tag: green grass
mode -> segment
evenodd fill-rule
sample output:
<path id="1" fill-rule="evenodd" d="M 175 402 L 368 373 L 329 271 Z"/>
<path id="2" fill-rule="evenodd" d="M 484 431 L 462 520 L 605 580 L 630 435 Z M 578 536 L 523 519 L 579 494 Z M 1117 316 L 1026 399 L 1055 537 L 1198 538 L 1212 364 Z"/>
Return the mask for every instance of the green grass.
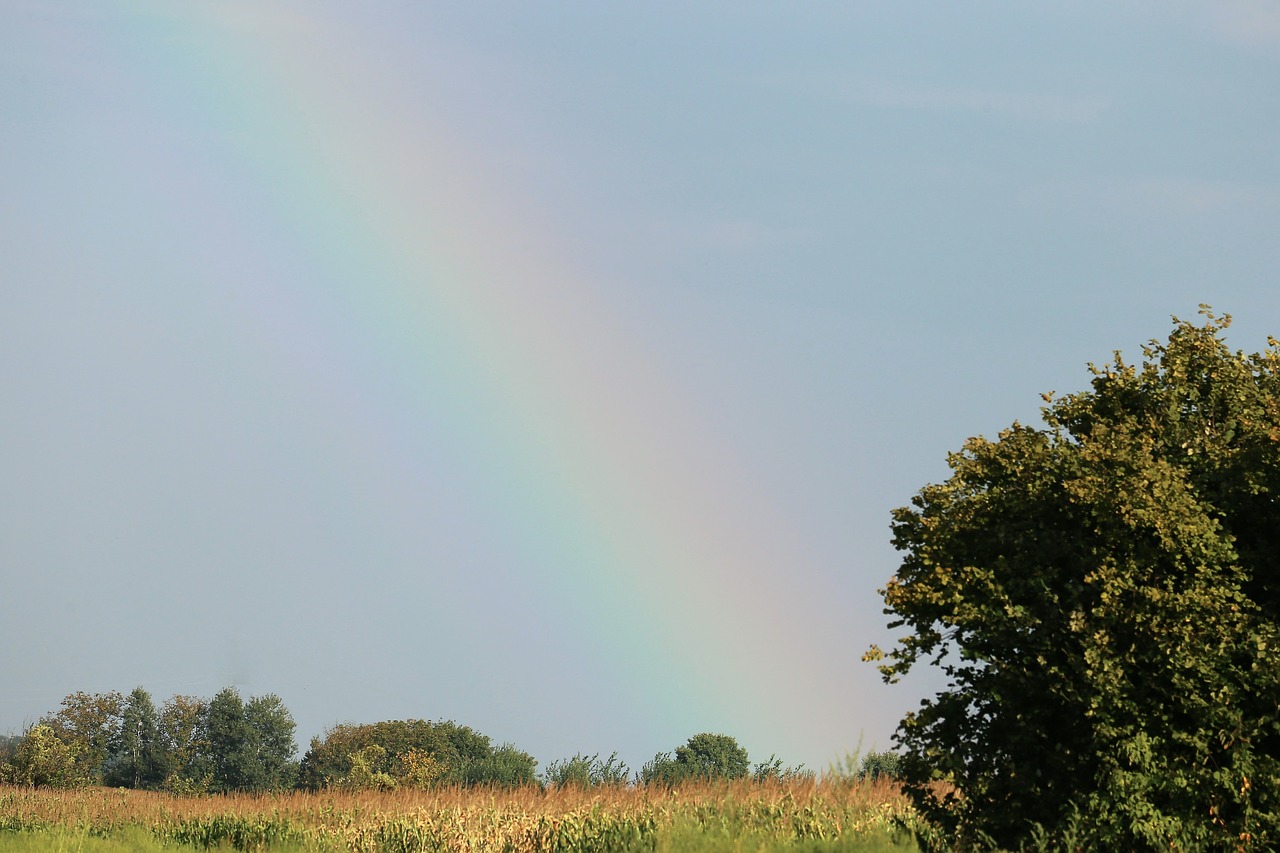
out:
<path id="1" fill-rule="evenodd" d="M 44 831 L 0 832 L 0 853 L 94 853 L 147 853 L 151 851 L 176 850 L 172 847 L 166 848 L 148 832 L 140 828 L 127 828 L 110 837 L 98 837 L 85 830 L 58 828 Z"/>
<path id="2" fill-rule="evenodd" d="M 57 828 L 16 832 L 0 831 L 0 853 L 160 853 L 165 850 L 171 853 L 187 853 L 208 848 L 163 841 L 142 827 L 126 827 L 102 837 L 85 829 Z M 316 853 L 320 848 L 308 848 L 294 844 L 278 843 L 259 849 L 268 853 Z M 212 849 L 230 850 L 235 848 L 221 846 Z"/>
<path id="3" fill-rule="evenodd" d="M 654 853 L 772 853 L 777 850 L 793 853 L 915 853 L 919 849 L 911 838 L 880 829 L 834 838 L 812 838 L 780 842 L 774 833 L 763 831 L 736 832 L 716 829 L 691 823 L 679 823 L 656 832 Z"/>

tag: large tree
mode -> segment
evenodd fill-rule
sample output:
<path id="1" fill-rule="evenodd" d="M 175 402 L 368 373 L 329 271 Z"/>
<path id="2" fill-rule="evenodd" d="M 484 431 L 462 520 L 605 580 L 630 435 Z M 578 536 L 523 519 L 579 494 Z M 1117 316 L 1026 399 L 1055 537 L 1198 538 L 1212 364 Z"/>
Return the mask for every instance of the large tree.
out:
<path id="1" fill-rule="evenodd" d="M 953 475 L 943 484 L 929 485 L 893 516 L 893 542 L 906 556 L 883 592 L 892 626 L 910 629 L 894 650 L 868 652 L 891 683 L 925 660 L 943 667 L 949 686 L 903 720 L 897 734 L 911 795 L 963 847 L 982 837 L 1013 848 L 1038 824 L 1062 840 L 1072 831 L 1103 849 L 1274 849 L 1280 842 L 1280 347 L 1274 337 L 1260 355 L 1229 351 L 1221 337 L 1231 320 L 1202 306 L 1203 326 L 1177 320 L 1166 343 L 1151 341 L 1139 366 L 1127 363 L 1119 353 L 1104 367 L 1091 366 L 1091 390 L 1047 401 L 1041 429 L 1015 423 L 993 440 L 972 438 L 948 460 Z"/>
<path id="2" fill-rule="evenodd" d="M 213 789 L 223 791 L 264 791 L 292 786 L 296 776 L 294 732 L 296 727 L 291 715 L 277 696 L 269 695 L 254 698 L 245 703 L 234 688 L 225 688 L 208 703 L 205 730 L 211 765 Z"/>
<path id="3" fill-rule="evenodd" d="M 149 692 L 139 686 L 125 699 L 120 716 L 120 724 L 111 743 L 110 755 L 105 765 L 104 778 L 105 784 L 134 788 L 158 788 L 166 780 L 169 758 L 159 723 L 159 716 Z"/>
<path id="4" fill-rule="evenodd" d="M 40 722 L 71 748 L 75 756 L 78 773 L 94 781 L 101 781 L 106 762 L 111 753 L 112 746 L 119 734 L 124 698 L 119 692 L 91 693 L 79 691 L 64 697 L 59 710 L 42 718 Z"/>
<path id="5" fill-rule="evenodd" d="M 194 696 L 175 695 L 168 700 L 160 711 L 159 724 L 168 759 L 168 776 L 165 781 L 165 788 L 178 793 L 200 793 L 208 790 L 213 781 L 213 763 L 210 746 L 207 737 L 208 701 Z"/>

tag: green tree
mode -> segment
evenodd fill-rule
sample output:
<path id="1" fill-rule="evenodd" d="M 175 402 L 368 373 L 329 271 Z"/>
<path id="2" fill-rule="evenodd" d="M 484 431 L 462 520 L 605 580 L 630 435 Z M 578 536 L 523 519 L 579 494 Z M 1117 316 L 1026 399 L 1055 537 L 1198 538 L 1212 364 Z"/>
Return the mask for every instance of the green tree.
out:
<path id="1" fill-rule="evenodd" d="M 270 695 L 253 698 L 246 704 L 233 687 L 221 691 L 209 702 L 205 727 L 211 765 L 212 787 L 220 791 L 266 791 L 291 786 L 296 776 L 296 768 L 292 761 L 296 748 L 293 739 L 296 724 L 278 696 Z"/>
<path id="2" fill-rule="evenodd" d="M 85 764 L 78 761 L 80 751 L 85 747 L 78 741 L 65 742 L 49 725 L 41 723 L 31 727 L 18 743 L 11 758 L 2 769 L 4 773 L 0 780 L 18 785 L 60 788 L 71 788 L 84 786 L 91 781 Z"/>
<path id="3" fill-rule="evenodd" d="M 1094 367 L 1091 390 L 1046 402 L 1043 429 L 1013 424 L 993 441 L 974 437 L 947 460 L 953 475 L 943 484 L 927 486 L 893 516 L 893 542 L 905 557 L 883 592 L 892 626 L 910 630 L 887 655 L 875 646 L 868 653 L 891 683 L 924 660 L 941 666 L 949 686 L 903 720 L 896 735 L 909 792 L 919 808 L 964 846 L 984 835 L 1001 846 L 1016 847 L 1036 824 L 1052 838 L 1082 827 L 1101 849 L 1274 849 L 1280 842 L 1280 552 L 1280 350 L 1274 337 L 1261 355 L 1229 351 L 1220 337 L 1231 321 L 1202 307 L 1204 326 L 1176 320 L 1166 343 L 1151 341 L 1139 366 L 1126 363 L 1118 352 L 1110 365 Z M 935 778 L 954 783 L 954 792 L 938 797 Z"/>
<path id="4" fill-rule="evenodd" d="M 168 775 L 163 783 L 166 789 L 179 794 L 196 794 L 208 791 L 213 782 L 213 767 L 210 747 L 207 734 L 208 702 L 198 697 L 175 695 L 168 700 L 159 712 L 159 724 L 168 758 Z"/>
<path id="5" fill-rule="evenodd" d="M 678 747 L 673 756 L 669 753 L 660 753 L 642 767 L 639 779 L 646 784 L 675 784 L 692 779 L 736 779 L 745 777 L 752 771 L 747 751 L 738 744 L 735 738 L 721 734 L 702 733 L 689 738 L 685 745 Z"/>
<path id="6" fill-rule="evenodd" d="M 534 757 L 510 744 L 504 744 L 492 750 L 487 756 L 470 759 L 463 763 L 453 778 L 465 785 L 510 788 L 537 784 L 536 768 L 537 762 Z"/>
<path id="7" fill-rule="evenodd" d="M 733 737 L 721 734 L 702 733 L 691 737 L 684 746 L 678 747 L 675 752 L 675 762 L 692 767 L 692 775 L 713 778 L 739 779 L 746 776 L 751 768 L 747 751 L 739 745 Z"/>
<path id="8" fill-rule="evenodd" d="M 274 790 L 293 787 L 297 779 L 296 745 L 295 738 L 296 724 L 280 697 L 272 693 L 263 696 L 255 697 L 245 704 L 245 717 L 250 730 L 254 761 L 256 768 L 256 790 Z"/>
<path id="9" fill-rule="evenodd" d="M 400 785 L 419 788 L 438 783 L 468 783 L 483 774 L 479 771 L 466 769 L 491 761 L 495 752 L 489 737 L 450 721 L 433 722 L 416 719 L 378 722 L 371 724 L 340 724 L 331 728 L 320 738 L 313 738 L 300 766 L 299 785 L 312 790 L 344 785 L 354 766 L 355 756 L 362 754 L 370 772 L 388 774 Z M 380 753 L 365 752 L 371 746 L 379 746 Z M 377 759 L 369 764 L 372 755 Z"/>
<path id="10" fill-rule="evenodd" d="M 385 764 L 386 750 L 377 744 L 371 744 L 351 756 L 351 767 L 347 774 L 340 780 L 339 786 L 347 790 L 355 791 L 366 790 L 393 790 L 398 787 L 397 780 L 388 773 L 374 769 Z"/>
<path id="11" fill-rule="evenodd" d="M 159 788 L 167 776 L 168 756 L 160 728 L 158 714 L 149 693 L 139 685 L 125 700 L 121 712 L 120 725 L 111 743 L 111 753 L 105 765 L 104 780 L 106 784 L 134 788 Z"/>

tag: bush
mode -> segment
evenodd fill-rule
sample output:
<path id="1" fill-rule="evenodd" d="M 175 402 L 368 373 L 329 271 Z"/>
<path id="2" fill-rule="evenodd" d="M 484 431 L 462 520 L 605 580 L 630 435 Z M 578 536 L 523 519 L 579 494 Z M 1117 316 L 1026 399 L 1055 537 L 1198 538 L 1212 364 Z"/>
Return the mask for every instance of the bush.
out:
<path id="1" fill-rule="evenodd" d="M 77 742 L 67 743 L 60 739 L 49 725 L 39 724 L 30 728 L 18 744 L 5 769 L 5 781 L 17 785 L 59 788 L 73 788 L 85 786 L 91 781 L 83 766 L 76 762 L 81 748 Z"/>
<path id="2" fill-rule="evenodd" d="M 554 761 L 549 764 L 543 778 L 546 784 L 560 787 L 573 786 L 585 788 L 607 785 L 625 785 L 629 778 L 629 771 L 626 764 L 618 760 L 616 751 L 606 760 L 601 760 L 598 755 L 586 756 L 582 754 L 575 754 L 572 758 L 562 761 Z"/>
<path id="3" fill-rule="evenodd" d="M 873 751 L 863 757 L 856 775 L 857 780 L 868 780 L 873 781 L 882 779 L 897 780 L 901 778 L 901 757 L 898 753 L 890 751 L 877 752 Z"/>
<path id="4" fill-rule="evenodd" d="M 393 790 L 398 787 L 397 781 L 388 773 L 375 769 L 385 765 L 386 751 L 380 746 L 373 744 L 351 756 L 351 770 L 338 782 L 338 787 L 351 791 L 372 790 Z"/>
<path id="5" fill-rule="evenodd" d="M 756 764 L 751 773 L 752 780 L 759 783 L 769 781 L 786 782 L 786 783 L 814 781 L 816 777 L 815 771 L 804 769 L 803 764 L 795 767 L 784 767 L 782 761 L 775 756 L 771 755 L 770 759 Z"/>
<path id="6" fill-rule="evenodd" d="M 490 755 L 470 760 L 463 764 L 457 780 L 466 785 L 483 785 L 508 788 L 537 784 L 536 767 L 538 762 L 533 757 L 510 744 L 505 744 L 492 751 Z"/>

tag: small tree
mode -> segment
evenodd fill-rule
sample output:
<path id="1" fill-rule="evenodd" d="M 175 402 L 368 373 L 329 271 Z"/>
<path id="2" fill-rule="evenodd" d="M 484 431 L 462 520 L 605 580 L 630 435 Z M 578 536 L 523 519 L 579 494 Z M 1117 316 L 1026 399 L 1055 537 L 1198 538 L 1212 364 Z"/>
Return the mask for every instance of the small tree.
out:
<path id="1" fill-rule="evenodd" d="M 692 779 L 737 779 L 747 776 L 751 768 L 747 751 L 739 745 L 733 737 L 721 734 L 702 733 L 689 738 L 686 744 L 677 748 L 673 757 L 670 753 L 660 753 L 642 767 L 639 779 L 646 784 L 675 784 Z"/>
<path id="2" fill-rule="evenodd" d="M 31 727 L 18 743 L 11 758 L 6 767 L 4 781 L 18 785 L 58 788 L 70 788 L 81 787 L 91 782 L 83 764 L 77 760 L 83 747 L 79 741 L 66 742 L 50 726 L 42 723 Z"/>
<path id="3" fill-rule="evenodd" d="M 251 734 L 256 770 L 256 790 L 276 790 L 293 787 L 297 779 L 298 766 L 295 760 L 297 749 L 295 738 L 296 724 L 280 697 L 274 694 L 255 697 L 245 704 L 245 718 Z"/>
<path id="4" fill-rule="evenodd" d="M 1091 390 L 1047 402 L 1042 429 L 1013 424 L 993 441 L 974 437 L 949 458 L 951 479 L 925 488 L 893 517 L 893 542 L 906 556 L 883 592 L 892 626 L 910 631 L 888 655 L 873 647 L 868 654 L 892 683 L 922 660 L 942 666 L 949 687 L 904 719 L 897 732 L 908 790 L 919 808 L 964 843 L 983 834 L 1002 846 L 1017 847 L 1037 823 L 1049 837 L 1086 826 L 1091 845 L 1103 849 L 1275 849 L 1280 840 L 1280 550 L 1280 343 L 1252 356 L 1229 351 L 1219 337 L 1231 321 L 1202 307 L 1204 326 L 1177 321 L 1167 343 L 1150 342 L 1138 367 L 1121 358 L 1093 371 Z M 938 798 L 935 778 L 954 783 L 954 792 Z"/>
<path id="5" fill-rule="evenodd" d="M 168 759 L 168 775 L 164 782 L 165 789 L 178 794 L 194 794 L 207 792 L 213 784 L 213 765 L 207 729 L 209 702 L 198 697 L 175 695 L 166 702 L 159 713 L 159 723 Z"/>
<path id="6" fill-rule="evenodd" d="M 891 751 L 873 751 L 863 756 L 856 777 L 859 781 L 866 780 L 873 781 L 882 780 L 898 780 L 901 776 L 901 758 L 898 753 Z"/>

